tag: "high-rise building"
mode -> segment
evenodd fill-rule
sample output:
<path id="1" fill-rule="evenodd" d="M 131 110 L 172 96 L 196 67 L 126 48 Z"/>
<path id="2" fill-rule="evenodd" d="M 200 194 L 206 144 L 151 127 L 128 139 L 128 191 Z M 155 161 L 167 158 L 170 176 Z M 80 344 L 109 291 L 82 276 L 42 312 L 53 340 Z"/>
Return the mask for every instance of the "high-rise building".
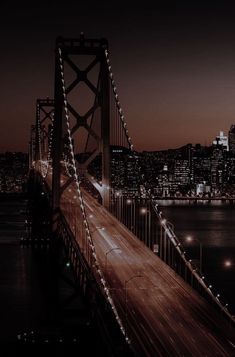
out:
<path id="1" fill-rule="evenodd" d="M 222 186 L 224 182 L 224 152 L 221 146 L 219 147 L 214 147 L 211 157 L 211 181 L 212 191 L 214 192 L 220 189 Z"/>
<path id="2" fill-rule="evenodd" d="M 186 185 L 190 183 L 190 171 L 189 162 L 188 160 L 180 159 L 176 159 L 175 162 L 174 173 L 174 177 L 175 183 L 176 183 L 180 185 Z"/>
<path id="3" fill-rule="evenodd" d="M 122 192 L 131 193 L 135 194 L 139 190 L 140 180 L 140 171 L 139 156 L 137 152 L 130 152 L 130 150 L 124 147 L 118 146 L 113 146 L 111 152 L 111 186 L 116 189 L 122 190 Z"/>
<path id="4" fill-rule="evenodd" d="M 224 135 L 223 131 L 220 131 L 219 135 L 217 136 L 216 137 L 214 141 L 213 142 L 214 145 L 222 145 L 225 149 L 226 147 L 227 152 L 229 150 L 228 139 L 228 137 Z"/>
<path id="5" fill-rule="evenodd" d="M 231 125 L 228 135 L 229 151 L 235 154 L 235 125 Z"/>

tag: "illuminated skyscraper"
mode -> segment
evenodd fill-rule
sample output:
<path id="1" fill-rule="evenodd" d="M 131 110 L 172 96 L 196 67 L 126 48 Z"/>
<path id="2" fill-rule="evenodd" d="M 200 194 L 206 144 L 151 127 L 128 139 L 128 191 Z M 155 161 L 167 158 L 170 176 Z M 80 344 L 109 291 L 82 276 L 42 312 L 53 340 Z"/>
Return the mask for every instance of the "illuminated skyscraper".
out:
<path id="1" fill-rule="evenodd" d="M 235 125 L 231 125 L 228 135 L 229 151 L 235 154 Z"/>
<path id="2" fill-rule="evenodd" d="M 222 145 L 225 149 L 226 147 L 227 152 L 229 149 L 228 140 L 227 136 L 224 135 L 223 131 L 220 131 L 220 133 L 213 142 L 214 145 Z"/>

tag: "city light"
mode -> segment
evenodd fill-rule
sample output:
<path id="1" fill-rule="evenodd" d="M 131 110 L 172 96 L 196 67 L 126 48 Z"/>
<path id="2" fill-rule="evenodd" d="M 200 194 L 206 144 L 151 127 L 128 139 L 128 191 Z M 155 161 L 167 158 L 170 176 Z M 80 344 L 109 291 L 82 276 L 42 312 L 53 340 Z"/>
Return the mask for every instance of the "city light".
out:
<path id="1" fill-rule="evenodd" d="M 224 266 L 227 268 L 230 268 L 232 265 L 232 261 L 228 259 L 229 260 L 225 260 L 224 262 Z"/>
<path id="2" fill-rule="evenodd" d="M 185 239 L 186 241 L 190 243 L 194 241 L 195 241 L 199 244 L 200 254 L 199 252 L 200 256 L 199 258 L 200 268 L 200 272 L 202 272 L 202 264 L 203 252 L 202 245 L 201 241 L 196 238 L 191 236 L 187 236 Z"/>
<path id="3" fill-rule="evenodd" d="M 147 213 L 147 209 L 144 207 L 143 206 L 140 210 L 141 215 L 142 214 L 146 214 Z"/>

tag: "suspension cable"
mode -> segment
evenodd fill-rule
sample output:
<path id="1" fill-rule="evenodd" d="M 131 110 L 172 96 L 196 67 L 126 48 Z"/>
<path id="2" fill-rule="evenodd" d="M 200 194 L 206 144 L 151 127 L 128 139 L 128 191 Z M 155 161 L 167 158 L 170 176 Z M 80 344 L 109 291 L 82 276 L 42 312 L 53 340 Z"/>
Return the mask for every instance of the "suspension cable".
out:
<path id="1" fill-rule="evenodd" d="M 109 75 L 113 92 L 115 98 L 115 102 L 118 112 L 119 117 L 121 122 L 121 125 L 124 131 L 125 136 L 130 150 L 131 150 L 133 153 L 134 149 L 133 143 L 128 131 L 127 126 L 121 105 L 119 99 L 117 92 L 117 88 L 116 84 L 114 80 L 114 77 L 111 66 L 110 57 L 108 49 L 105 49 L 105 53 L 106 61 L 108 67 Z"/>
<path id="2" fill-rule="evenodd" d="M 80 186 L 81 182 L 78 177 L 77 169 L 75 161 L 74 148 L 73 148 L 71 131 L 70 126 L 69 113 L 66 92 L 64 74 L 64 68 L 62 56 L 62 52 L 61 48 L 58 48 L 59 59 L 60 65 L 60 71 L 61 81 L 63 92 L 63 97 L 64 107 L 69 144 L 71 158 L 73 171 L 73 175 L 80 204 L 80 208 L 82 213 L 83 219 L 83 224 L 85 229 L 86 235 L 87 240 L 91 250 L 94 261 L 94 267 L 95 267 L 107 298 L 115 315 L 115 317 L 120 327 L 121 332 L 126 336 L 126 332 L 124 328 L 113 301 L 109 291 L 107 283 L 100 268 L 100 266 L 97 257 L 95 246 L 92 237 L 87 218 L 84 202 Z M 126 337 L 126 342 L 130 343 L 129 337 Z"/>

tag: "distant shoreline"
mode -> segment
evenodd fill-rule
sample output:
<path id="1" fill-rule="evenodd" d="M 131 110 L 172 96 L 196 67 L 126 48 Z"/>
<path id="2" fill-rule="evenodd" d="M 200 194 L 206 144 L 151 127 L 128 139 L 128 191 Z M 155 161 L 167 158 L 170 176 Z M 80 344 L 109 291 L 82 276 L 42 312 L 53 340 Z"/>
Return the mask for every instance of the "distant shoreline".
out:
<path id="1" fill-rule="evenodd" d="M 187 198 L 180 197 L 178 198 L 154 198 L 154 201 L 158 203 L 160 207 L 161 206 L 186 206 L 190 207 L 203 206 L 214 206 L 216 207 L 221 206 L 228 207 L 235 206 L 235 198 L 191 198 L 193 197 Z"/>
<path id="2" fill-rule="evenodd" d="M 154 197 L 154 200 L 182 200 L 199 201 L 235 201 L 235 196 L 234 198 L 224 197 Z"/>

